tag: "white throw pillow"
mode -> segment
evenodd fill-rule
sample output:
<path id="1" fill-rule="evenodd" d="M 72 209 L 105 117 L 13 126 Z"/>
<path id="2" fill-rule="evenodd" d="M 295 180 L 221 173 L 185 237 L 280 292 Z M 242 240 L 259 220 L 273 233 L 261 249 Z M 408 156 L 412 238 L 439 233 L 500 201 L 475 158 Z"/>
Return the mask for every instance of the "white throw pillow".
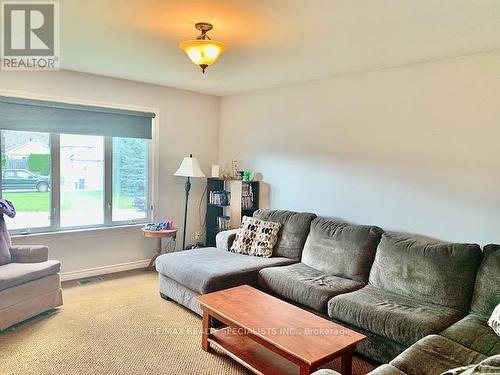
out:
<path id="1" fill-rule="evenodd" d="M 494 310 L 488 322 L 489 326 L 493 329 L 498 336 L 500 336 L 500 304 L 498 304 Z"/>
<path id="2" fill-rule="evenodd" d="M 236 235 L 235 239 L 230 249 L 231 252 L 247 255 L 270 258 L 272 256 L 274 245 L 276 244 L 278 237 L 278 233 L 281 227 L 280 223 L 265 221 L 245 216 L 242 221 L 240 230 Z"/>

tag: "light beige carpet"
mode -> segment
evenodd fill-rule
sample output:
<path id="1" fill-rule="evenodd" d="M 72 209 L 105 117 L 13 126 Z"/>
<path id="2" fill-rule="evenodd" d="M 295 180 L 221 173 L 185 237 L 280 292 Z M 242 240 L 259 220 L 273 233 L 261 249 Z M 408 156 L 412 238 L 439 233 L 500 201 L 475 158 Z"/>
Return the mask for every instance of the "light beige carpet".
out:
<path id="1" fill-rule="evenodd" d="M 179 305 L 161 299 L 158 292 L 156 274 L 151 272 L 138 271 L 117 276 L 105 277 L 104 281 L 78 287 L 74 282 L 64 287 L 64 306 L 55 312 L 42 315 L 14 327 L 0 335 L 0 375 L 7 375 L 95 375 L 118 374 L 136 375 L 189 374 L 248 374 L 247 370 L 223 354 L 208 354 L 200 349 L 200 318 Z M 375 367 L 355 357 L 354 364 L 354 375 L 365 374 Z M 338 363 L 333 363 L 332 367 L 338 367 Z"/>

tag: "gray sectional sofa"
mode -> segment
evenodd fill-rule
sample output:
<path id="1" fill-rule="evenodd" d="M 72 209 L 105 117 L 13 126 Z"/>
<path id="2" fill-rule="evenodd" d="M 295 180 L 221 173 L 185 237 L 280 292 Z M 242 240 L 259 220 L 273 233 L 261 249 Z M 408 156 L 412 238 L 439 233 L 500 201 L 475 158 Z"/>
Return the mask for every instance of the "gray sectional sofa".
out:
<path id="1" fill-rule="evenodd" d="M 273 256 L 269 258 L 254 257 L 228 252 L 234 238 L 236 231 L 228 231 L 219 233 L 217 237 L 217 248 L 205 248 L 166 254 L 156 258 L 156 268 L 159 274 L 159 282 L 160 294 L 181 304 L 201 315 L 201 309 L 195 299 L 198 295 L 245 284 L 257 286 L 257 275 L 261 269 L 274 266 L 285 266 L 298 262 L 308 234 L 311 221 L 317 216 L 312 214 L 281 211 L 257 210 L 253 216 L 259 219 L 281 223 L 280 238 L 273 251 Z"/>
<path id="2" fill-rule="evenodd" d="M 174 300 L 200 314 L 200 308 L 194 299 L 197 295 L 243 284 L 250 284 L 329 319 L 365 334 L 369 338 L 358 346 L 359 353 L 385 365 L 376 370 L 378 374 L 438 374 L 450 368 L 478 362 L 489 356 L 500 354 L 500 339 L 486 323 L 494 308 L 500 301 L 500 246 L 488 245 L 483 252 L 478 245 L 444 243 L 401 234 L 385 232 L 376 226 L 355 225 L 317 217 L 313 214 L 284 211 L 259 210 L 253 215 L 260 219 L 283 223 L 280 235 L 271 258 L 259 258 L 228 252 L 237 230 L 220 233 L 217 238 L 217 248 L 205 248 L 162 255 L 157 260 L 160 292 L 163 297 Z"/>

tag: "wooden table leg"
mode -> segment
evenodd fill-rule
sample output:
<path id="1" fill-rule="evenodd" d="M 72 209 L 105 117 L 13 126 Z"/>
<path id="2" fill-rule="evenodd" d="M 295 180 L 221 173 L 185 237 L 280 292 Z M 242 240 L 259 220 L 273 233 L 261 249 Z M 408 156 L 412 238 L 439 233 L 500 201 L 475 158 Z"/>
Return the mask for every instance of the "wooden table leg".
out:
<path id="1" fill-rule="evenodd" d="M 156 269 L 155 268 L 155 260 L 161 255 L 162 249 L 161 241 L 161 237 L 156 238 L 157 242 L 156 243 L 155 254 L 151 260 L 149 264 L 147 269 L 152 270 Z"/>
<path id="2" fill-rule="evenodd" d="M 306 364 L 301 364 L 300 367 L 299 374 L 302 375 L 310 375 L 311 373 L 311 366 L 310 366 Z"/>
<path id="3" fill-rule="evenodd" d="M 353 349 L 351 349 L 346 351 L 342 354 L 341 361 L 341 374 L 344 375 L 352 375 L 352 367 Z"/>
<path id="4" fill-rule="evenodd" d="M 211 320 L 212 320 L 210 316 L 206 310 L 203 310 L 202 334 L 202 349 L 207 352 L 211 352 L 211 349 L 210 344 L 208 341 L 208 337 L 210 333 L 211 325 Z"/>

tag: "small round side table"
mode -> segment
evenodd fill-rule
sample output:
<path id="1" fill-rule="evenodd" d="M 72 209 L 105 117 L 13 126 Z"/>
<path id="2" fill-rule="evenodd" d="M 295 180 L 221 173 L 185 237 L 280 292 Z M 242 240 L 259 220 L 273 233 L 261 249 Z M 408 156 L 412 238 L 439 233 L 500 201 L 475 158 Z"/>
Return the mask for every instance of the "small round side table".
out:
<path id="1" fill-rule="evenodd" d="M 155 261 L 157 257 L 161 255 L 162 251 L 162 238 L 173 237 L 175 240 L 177 232 L 177 229 L 162 230 L 158 231 L 153 231 L 142 228 L 142 231 L 145 237 L 157 239 L 156 240 L 155 254 L 151 260 L 147 268 L 149 270 L 155 270 Z"/>

